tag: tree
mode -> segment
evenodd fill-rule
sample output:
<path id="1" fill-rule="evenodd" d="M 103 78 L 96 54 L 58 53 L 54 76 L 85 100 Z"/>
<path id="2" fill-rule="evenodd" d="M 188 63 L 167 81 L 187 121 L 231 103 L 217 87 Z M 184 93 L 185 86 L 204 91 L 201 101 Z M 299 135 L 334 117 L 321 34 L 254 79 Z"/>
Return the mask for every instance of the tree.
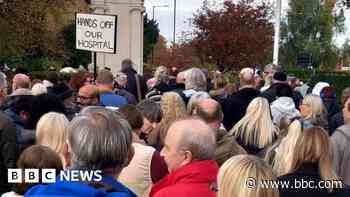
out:
<path id="1" fill-rule="evenodd" d="M 345 66 L 350 66 L 350 40 L 348 39 L 347 38 L 341 49 L 340 53 L 341 57 L 341 61 L 344 67 Z"/>
<path id="2" fill-rule="evenodd" d="M 144 15 L 144 51 L 143 58 L 144 62 L 151 62 L 150 60 L 152 52 L 153 49 L 157 42 L 159 38 L 159 31 L 158 23 L 154 20 L 152 20 L 148 19 L 148 14 Z"/>
<path id="3" fill-rule="evenodd" d="M 65 62 L 66 65 L 71 67 L 78 68 L 80 64 L 81 65 L 85 66 L 91 63 L 91 52 L 82 50 L 79 50 L 75 49 L 76 39 L 76 29 L 75 24 L 71 24 L 67 26 L 66 26 L 64 30 L 63 31 L 64 41 L 65 39 L 66 52 L 65 52 L 68 56 L 68 57 Z"/>
<path id="4" fill-rule="evenodd" d="M 290 8 L 287 15 L 287 20 L 284 21 L 282 25 L 282 31 L 281 35 L 282 39 L 281 54 L 281 60 L 284 65 L 293 66 L 297 64 L 297 58 L 306 54 L 312 58 L 312 66 L 327 69 L 334 68 L 337 62 L 336 48 L 332 42 L 335 28 L 338 32 L 342 32 L 344 29 L 344 13 L 341 12 L 336 15 L 333 14 L 333 10 L 335 6 L 335 0 L 319 1 L 321 0 L 290 0 L 289 6 Z"/>
<path id="5" fill-rule="evenodd" d="M 74 16 L 75 12 L 88 11 L 88 6 L 85 0 L 66 0 L 62 1 L 56 0 L 33 0 L 29 1 L 21 0 L 13 0 L 11 1 L 4 1 L 0 6 L 0 27 L 1 31 L 0 36 L 0 61 L 4 61 L 8 63 L 25 64 L 21 66 L 31 66 L 30 64 L 36 64 L 39 62 L 48 62 L 45 60 L 51 60 L 55 61 L 59 64 L 68 63 L 71 61 L 72 54 L 67 45 L 66 38 L 64 34 L 65 28 L 71 24 L 74 24 Z M 34 69 L 46 69 L 40 66 Z"/>
<path id="6" fill-rule="evenodd" d="M 155 46 L 154 59 L 154 66 L 158 66 L 162 65 L 170 68 L 173 67 L 181 68 L 188 67 L 196 66 L 200 64 L 200 60 L 196 54 L 196 50 L 191 40 L 184 41 L 186 40 L 182 39 L 185 35 L 185 33 L 183 33 L 179 40 L 179 43 L 174 45 L 174 44 L 170 47 L 167 46 L 167 40 L 162 36 L 159 37 L 159 40 Z"/>
<path id="7" fill-rule="evenodd" d="M 197 53 L 203 63 L 207 62 L 217 64 L 220 70 L 227 69 L 237 70 L 244 67 L 265 62 L 267 55 L 270 54 L 273 44 L 273 26 L 270 20 L 270 15 L 271 11 L 268 4 L 264 2 L 258 5 L 252 0 L 248 0 L 230 1 L 228 0 L 224 2 L 224 7 L 220 9 L 212 9 L 207 6 L 206 1 L 200 11 L 194 15 L 193 23 L 195 28 L 194 32 L 194 38 L 193 42 Z"/>

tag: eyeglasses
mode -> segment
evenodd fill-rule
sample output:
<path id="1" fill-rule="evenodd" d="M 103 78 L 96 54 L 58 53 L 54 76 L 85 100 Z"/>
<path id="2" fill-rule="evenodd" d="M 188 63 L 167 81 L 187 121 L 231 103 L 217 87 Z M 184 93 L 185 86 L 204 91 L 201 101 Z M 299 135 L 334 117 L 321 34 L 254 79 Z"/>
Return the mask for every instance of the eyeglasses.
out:
<path id="1" fill-rule="evenodd" d="M 96 98 L 93 96 L 87 97 L 79 95 L 76 97 L 80 100 L 88 100 Z"/>

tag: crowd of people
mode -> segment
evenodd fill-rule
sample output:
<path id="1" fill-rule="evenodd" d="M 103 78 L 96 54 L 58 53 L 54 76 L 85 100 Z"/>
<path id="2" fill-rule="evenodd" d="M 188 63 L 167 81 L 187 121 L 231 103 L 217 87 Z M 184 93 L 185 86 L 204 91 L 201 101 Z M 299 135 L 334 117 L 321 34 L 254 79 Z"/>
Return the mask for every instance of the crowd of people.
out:
<path id="1" fill-rule="evenodd" d="M 313 86 L 285 73 L 275 65 L 267 65 L 261 70 L 246 67 L 240 71 L 235 82 L 229 82 L 221 72 L 195 68 L 174 72 L 163 66 L 157 68 L 152 78 L 147 79 L 136 72 L 130 59 L 123 60 L 120 72 L 113 74 L 105 68 L 99 71 L 95 80 L 89 71 L 80 71 L 72 75 L 68 81 L 53 71 L 42 80 L 32 78 L 29 73 L 19 72 L 11 76 L 0 72 L 0 193 L 3 197 L 22 196 L 64 196 L 183 197 L 190 196 L 207 197 L 289 197 L 294 196 L 323 197 L 330 196 L 341 197 L 350 196 L 350 100 L 350 87 L 344 90 L 338 105 L 334 84 L 319 82 Z M 54 169 L 58 172 L 64 170 L 101 170 L 103 179 L 99 182 L 58 180 L 54 183 L 45 183 L 40 179 L 38 183 L 8 183 L 8 172 L 9 168 L 30 169 Z M 295 183 L 308 182 L 302 187 L 296 187 Z"/>

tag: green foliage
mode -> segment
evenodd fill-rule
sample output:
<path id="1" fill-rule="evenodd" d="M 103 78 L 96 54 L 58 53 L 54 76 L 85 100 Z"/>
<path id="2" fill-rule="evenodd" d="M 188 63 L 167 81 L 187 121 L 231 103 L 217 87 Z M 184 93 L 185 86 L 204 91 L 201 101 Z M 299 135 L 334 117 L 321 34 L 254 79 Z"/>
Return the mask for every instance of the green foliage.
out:
<path id="1" fill-rule="evenodd" d="M 336 48 L 332 43 L 333 34 L 335 29 L 339 32 L 343 31 L 344 21 L 344 16 L 342 12 L 335 16 L 334 16 L 332 12 L 334 4 L 327 1 L 325 3 L 321 4 L 319 0 L 291 0 L 289 4 L 290 8 L 286 19 L 282 24 L 282 28 L 281 35 L 282 39 L 281 56 L 281 61 L 283 65 L 291 66 L 296 65 L 298 56 L 302 54 L 309 54 L 312 58 L 313 66 L 322 69 L 333 69 L 337 62 L 338 56 L 337 58 Z"/>
<path id="2" fill-rule="evenodd" d="M 328 71 L 316 70 L 314 74 L 312 74 L 313 72 L 309 70 L 301 70 L 291 69 L 285 71 L 290 75 L 296 76 L 305 82 L 310 82 L 308 83 L 312 86 L 321 81 L 330 83 L 332 86 L 336 88 L 337 96 L 339 100 L 341 94 L 344 89 L 350 86 L 350 72 L 340 71 Z"/>
<path id="3" fill-rule="evenodd" d="M 76 30 L 75 25 L 72 20 L 72 22 L 70 25 L 66 26 L 63 32 L 64 39 L 66 43 L 67 49 L 66 53 L 67 53 L 65 64 L 76 68 L 80 65 L 86 65 L 90 63 L 91 63 L 91 52 L 87 51 L 79 50 L 75 49 L 76 37 Z"/>
<path id="4" fill-rule="evenodd" d="M 144 51 L 143 58 L 144 62 L 150 62 L 148 61 L 152 52 L 153 47 L 155 46 L 158 41 L 159 37 L 159 33 L 160 31 L 158 25 L 158 23 L 154 20 L 149 19 L 147 13 L 144 17 Z"/>
<path id="5" fill-rule="evenodd" d="M 74 38 L 71 37 L 74 33 L 74 25 L 72 20 L 75 12 L 84 10 L 86 3 L 78 0 L 52 1 L 33 0 L 29 1 L 19 0 L 14 0 L 10 1 L 4 1 L 0 6 L 0 62 L 5 62 L 11 67 L 25 67 L 29 70 L 44 70 L 50 67 L 60 68 L 63 64 L 74 65 L 89 63 L 90 59 L 88 54 L 84 52 L 79 52 L 74 49 Z"/>
<path id="6" fill-rule="evenodd" d="M 63 61 L 59 59 L 54 59 L 46 57 L 41 57 L 37 58 L 13 58 L 3 61 L 11 68 L 24 68 L 29 71 L 41 71 L 50 70 L 48 69 L 52 67 L 58 69 L 59 69 L 62 67 L 63 63 Z"/>
<path id="7" fill-rule="evenodd" d="M 348 38 L 343 45 L 340 51 L 341 56 L 342 64 L 348 66 L 350 65 L 350 41 Z"/>

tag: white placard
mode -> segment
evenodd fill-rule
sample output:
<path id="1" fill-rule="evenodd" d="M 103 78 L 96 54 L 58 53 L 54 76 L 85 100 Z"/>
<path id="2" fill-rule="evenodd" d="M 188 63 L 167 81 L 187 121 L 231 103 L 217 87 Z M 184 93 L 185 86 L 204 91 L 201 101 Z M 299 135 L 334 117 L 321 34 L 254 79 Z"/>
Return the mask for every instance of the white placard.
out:
<path id="1" fill-rule="evenodd" d="M 112 53 L 116 53 L 116 40 L 117 20 L 117 16 L 111 15 L 103 15 L 93 14 L 77 13 L 76 16 L 76 49 L 91 51 L 98 52 Z"/>

